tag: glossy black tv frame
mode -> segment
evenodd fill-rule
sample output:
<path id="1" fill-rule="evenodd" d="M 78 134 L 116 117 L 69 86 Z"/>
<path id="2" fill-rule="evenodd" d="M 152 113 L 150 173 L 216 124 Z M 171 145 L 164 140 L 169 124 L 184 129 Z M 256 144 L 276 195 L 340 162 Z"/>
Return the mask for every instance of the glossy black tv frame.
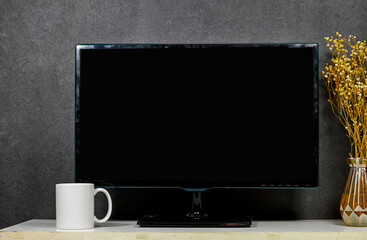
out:
<path id="1" fill-rule="evenodd" d="M 193 193 L 192 202 L 192 212 L 184 216 L 163 216 L 163 218 L 156 216 L 147 216 L 139 221 L 140 226 L 154 227 L 167 226 L 178 227 L 176 226 L 193 227 L 199 226 L 234 227 L 242 227 L 251 225 L 251 218 L 247 216 L 225 217 L 213 217 L 209 218 L 207 214 L 202 212 L 202 208 L 201 195 L 203 191 L 216 188 L 245 189 L 249 189 L 253 188 L 260 189 L 285 189 L 316 188 L 318 185 L 318 169 L 319 141 L 318 137 L 319 129 L 319 93 L 318 86 L 319 82 L 318 77 L 318 45 L 315 43 L 261 43 L 259 44 L 81 44 L 76 46 L 76 62 L 75 71 L 76 75 L 75 90 L 75 141 L 76 145 L 75 152 L 75 176 L 76 182 L 92 182 L 101 187 L 126 188 L 180 188 Z M 260 46 L 287 48 L 312 48 L 313 52 L 313 105 L 314 157 L 317 167 L 317 181 L 313 184 L 276 185 L 272 184 L 233 186 L 198 186 L 194 184 L 191 186 L 168 186 L 164 184 L 156 184 L 153 186 L 149 184 L 144 185 L 134 184 L 125 185 L 120 183 L 100 180 L 81 179 L 79 174 L 80 172 L 80 166 L 78 161 L 80 157 L 80 83 L 80 52 L 85 49 L 122 49 L 171 48 L 213 48 L 217 47 L 234 48 L 238 47 L 245 48 L 255 48 Z"/>

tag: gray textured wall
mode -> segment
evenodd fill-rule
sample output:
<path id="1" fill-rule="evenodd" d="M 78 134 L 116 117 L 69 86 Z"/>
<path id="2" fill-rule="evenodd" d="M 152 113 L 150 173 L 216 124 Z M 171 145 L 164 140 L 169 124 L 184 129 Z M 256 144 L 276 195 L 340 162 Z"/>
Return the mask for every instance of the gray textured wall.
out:
<path id="1" fill-rule="evenodd" d="M 55 218 L 54 184 L 60 182 L 72 182 L 74 174 L 74 46 L 78 43 L 184 43 L 205 42 L 209 43 L 248 42 L 316 42 L 320 44 L 320 68 L 329 56 L 324 45 L 323 37 L 333 35 L 338 31 L 345 34 L 355 34 L 361 39 L 367 39 L 367 2 L 363 0 L 281 0 L 225 0 L 221 1 L 207 0 L 145 0 L 105 0 L 101 1 L 73 0 L 46 1 L 0 0 L 0 228 L 33 218 Z M 321 83 L 320 124 L 320 188 L 315 190 L 275 190 L 263 191 L 255 190 L 207 191 L 207 209 L 214 211 L 226 211 L 252 212 L 257 219 L 298 218 L 339 218 L 338 203 L 345 183 L 348 167 L 345 162 L 348 152 L 348 141 L 341 126 L 331 114 L 324 90 Z M 166 211 L 180 211 L 190 207 L 190 196 L 182 191 L 148 190 L 110 190 L 115 204 L 113 218 L 131 219 L 151 209 L 157 208 Z M 98 215 L 104 214 L 104 199 L 97 197 Z"/>

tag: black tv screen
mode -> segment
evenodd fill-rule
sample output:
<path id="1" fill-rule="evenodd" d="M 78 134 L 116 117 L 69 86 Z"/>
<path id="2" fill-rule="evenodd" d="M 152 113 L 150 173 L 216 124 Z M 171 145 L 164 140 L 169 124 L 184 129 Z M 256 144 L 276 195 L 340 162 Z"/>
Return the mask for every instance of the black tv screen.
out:
<path id="1" fill-rule="evenodd" d="M 76 182 L 94 182 L 97 186 L 129 187 L 175 187 L 187 189 L 230 188 L 294 188 L 318 186 L 318 44 L 122 44 L 76 45 Z"/>

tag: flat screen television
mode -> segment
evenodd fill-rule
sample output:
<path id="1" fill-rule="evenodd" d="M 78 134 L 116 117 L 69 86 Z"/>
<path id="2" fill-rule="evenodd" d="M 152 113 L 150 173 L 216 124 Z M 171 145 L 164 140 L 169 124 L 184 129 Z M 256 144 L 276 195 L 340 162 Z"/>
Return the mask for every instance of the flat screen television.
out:
<path id="1" fill-rule="evenodd" d="M 318 45 L 314 43 L 268 43 L 264 44 L 82 44 L 76 46 L 76 89 L 75 134 L 76 182 L 90 182 L 102 187 L 145 188 L 179 188 L 193 192 L 193 211 L 188 215 L 197 222 L 209 223 L 201 211 L 201 192 L 213 188 L 261 189 L 316 188 L 318 184 L 318 104 Z M 176 222 L 171 217 L 168 222 Z M 191 221 L 186 219 L 185 224 Z"/>

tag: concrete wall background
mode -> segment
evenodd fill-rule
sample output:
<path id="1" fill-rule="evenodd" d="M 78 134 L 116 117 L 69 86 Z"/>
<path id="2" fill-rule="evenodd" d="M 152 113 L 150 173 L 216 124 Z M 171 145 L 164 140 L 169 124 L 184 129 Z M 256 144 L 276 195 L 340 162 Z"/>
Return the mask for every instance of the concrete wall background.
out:
<path id="1" fill-rule="evenodd" d="M 74 177 L 74 46 L 78 43 L 189 43 L 204 42 L 208 43 L 251 42 L 316 42 L 320 44 L 320 70 L 329 58 L 323 37 L 334 35 L 337 30 L 345 35 L 353 34 L 362 40 L 367 39 L 367 2 L 363 0 L 344 1 L 340 0 L 308 1 L 284 0 L 195 0 L 135 0 L 108 0 L 104 1 L 88 0 L 33 1 L 17 0 L 12 1 L 0 0 L 0 228 L 33 218 L 55 218 L 55 197 L 54 184 L 61 182 L 72 182 Z M 315 190 L 271 190 L 267 191 L 251 190 L 213 190 L 206 193 L 208 210 L 223 212 L 251 212 L 256 219 L 339 218 L 339 202 L 349 168 L 345 162 L 349 148 L 345 132 L 332 114 L 326 99 L 323 82 L 320 77 L 320 188 Z M 114 203 L 113 219 L 133 219 L 151 209 L 160 209 L 167 212 L 181 211 L 190 208 L 190 194 L 179 190 L 136 190 L 110 189 Z M 97 197 L 97 215 L 103 216 L 105 210 L 103 197 Z"/>

